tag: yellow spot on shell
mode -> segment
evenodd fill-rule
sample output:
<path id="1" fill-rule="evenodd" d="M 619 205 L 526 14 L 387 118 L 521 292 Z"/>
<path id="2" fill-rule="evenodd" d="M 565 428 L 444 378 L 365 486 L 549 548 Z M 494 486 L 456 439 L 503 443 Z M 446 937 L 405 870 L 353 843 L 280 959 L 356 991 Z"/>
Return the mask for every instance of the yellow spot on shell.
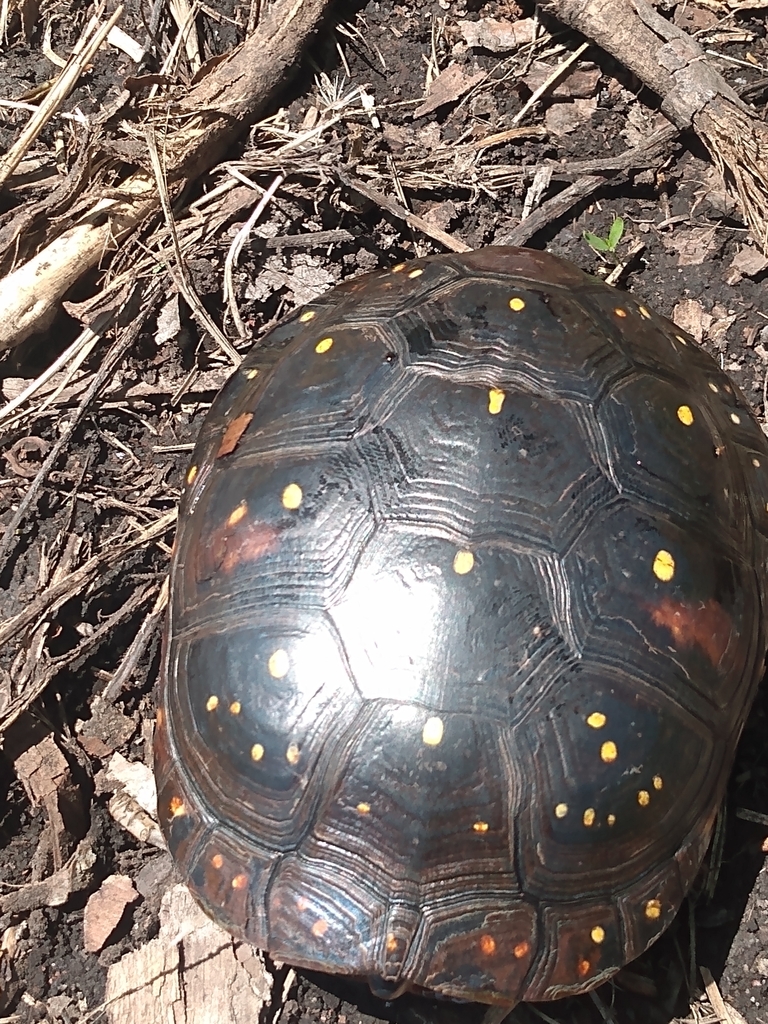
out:
<path id="1" fill-rule="evenodd" d="M 609 826 L 613 826 L 615 824 L 616 820 L 616 816 L 613 814 L 608 814 L 607 818 L 606 819 L 607 823 Z"/>
<path id="2" fill-rule="evenodd" d="M 555 807 L 554 811 L 555 815 L 558 819 L 562 819 L 567 815 L 568 811 L 568 805 L 565 803 L 558 803 Z"/>
<path id="3" fill-rule="evenodd" d="M 653 562 L 653 572 L 658 579 L 664 582 L 668 582 L 673 578 L 675 571 L 675 562 L 671 553 L 662 549 L 657 552 Z"/>
<path id="4" fill-rule="evenodd" d="M 617 747 L 614 741 L 607 741 L 602 744 L 600 751 L 601 760 L 606 763 L 612 763 L 617 759 L 618 755 Z"/>
<path id="5" fill-rule="evenodd" d="M 596 926 L 591 930 L 590 934 L 592 941 L 597 944 L 601 944 L 605 938 L 605 933 L 604 929 L 600 926 Z"/>
<path id="6" fill-rule="evenodd" d="M 251 757 L 254 762 L 258 762 L 262 760 L 265 753 L 265 749 L 263 745 L 259 743 L 255 743 L 251 748 Z"/>
<path id="7" fill-rule="evenodd" d="M 301 487 L 295 483 L 291 483 L 285 487 L 282 493 L 282 503 L 285 508 L 291 510 L 298 509 L 301 504 L 303 497 L 303 493 Z"/>
<path id="8" fill-rule="evenodd" d="M 717 385 L 712 382 L 708 382 L 708 385 L 710 389 L 713 393 L 718 393 L 719 389 L 718 389 Z"/>
<path id="9" fill-rule="evenodd" d="M 320 938 L 327 932 L 329 925 L 327 920 L 319 919 L 312 924 L 311 931 L 314 936 Z"/>
<path id="10" fill-rule="evenodd" d="M 644 909 L 645 916 L 650 920 L 657 920 L 661 915 L 662 906 L 661 903 L 658 899 L 651 899 L 646 902 Z"/>
<path id="11" fill-rule="evenodd" d="M 488 410 L 491 415 L 496 415 L 501 411 L 506 396 L 504 391 L 496 388 L 491 388 L 488 393 Z"/>
<path id="12" fill-rule="evenodd" d="M 362 815 L 366 815 L 370 813 L 371 808 L 369 803 L 365 802 L 361 802 L 356 805 L 356 809 L 358 813 Z"/>
<path id="13" fill-rule="evenodd" d="M 737 425 L 741 423 L 741 419 L 739 415 L 734 412 L 735 413 L 731 413 L 730 417 L 732 422 Z"/>
<path id="14" fill-rule="evenodd" d="M 651 319 L 651 314 L 647 308 L 641 305 L 638 309 L 642 317 L 646 319 Z"/>
<path id="15" fill-rule="evenodd" d="M 594 808 L 587 808 L 583 814 L 583 824 L 587 827 L 591 827 L 594 823 L 596 815 Z"/>
<path id="16" fill-rule="evenodd" d="M 259 372 L 258 368 L 251 368 L 246 371 L 245 375 L 247 380 L 253 380 L 258 376 Z"/>
<path id="17" fill-rule="evenodd" d="M 322 354 L 328 352 L 333 345 L 333 337 L 326 337 L 317 342 L 315 349 L 315 353 Z"/>
<path id="18" fill-rule="evenodd" d="M 239 874 L 234 876 L 231 883 L 231 887 L 236 890 L 241 890 L 246 888 L 248 881 L 247 874 Z"/>
<path id="19" fill-rule="evenodd" d="M 173 796 L 169 802 L 169 809 L 171 816 L 175 818 L 184 816 L 186 813 L 186 808 L 183 800 L 177 796 Z"/>
<path id="20" fill-rule="evenodd" d="M 241 711 L 242 706 L 240 701 L 235 700 L 229 705 L 229 710 L 232 715 L 239 715 Z"/>
<path id="21" fill-rule="evenodd" d="M 622 318 L 626 318 L 628 314 L 624 308 L 620 307 L 614 308 L 614 313 L 617 317 Z"/>
<path id="22" fill-rule="evenodd" d="M 681 335 L 675 335 L 676 340 L 682 344 L 687 346 L 688 342 L 687 339 Z"/>
<path id="23" fill-rule="evenodd" d="M 663 780 L 661 776 L 655 775 L 652 780 L 653 785 L 654 789 L 659 790 L 663 789 Z"/>
<path id="24" fill-rule="evenodd" d="M 586 719 L 588 725 L 593 728 L 596 729 L 602 728 L 607 722 L 607 718 L 605 714 L 601 712 L 593 712 Z"/>
<path id="25" fill-rule="evenodd" d="M 680 405 L 677 410 L 677 416 L 681 423 L 686 426 L 691 426 L 694 421 L 694 416 L 691 408 L 687 405 Z"/>
<path id="26" fill-rule="evenodd" d="M 483 834 L 488 832 L 489 826 L 487 822 L 483 821 L 476 821 L 473 825 L 473 829 L 475 832 Z"/>
<path id="27" fill-rule="evenodd" d="M 298 745 L 294 743 L 291 743 L 286 750 L 286 759 L 290 765 L 294 765 L 298 763 L 300 756 L 300 751 Z"/>
<path id="28" fill-rule="evenodd" d="M 393 273 L 398 273 L 402 271 L 408 265 L 404 261 L 391 268 Z"/>
<path id="29" fill-rule="evenodd" d="M 457 574 L 462 575 L 469 573 L 472 569 L 474 565 L 474 556 L 472 552 L 464 550 L 460 550 L 455 554 L 453 562 L 453 569 Z"/>
<path id="30" fill-rule="evenodd" d="M 211 858 L 210 862 L 212 867 L 216 870 L 220 870 L 224 863 L 222 854 L 214 854 Z"/>
<path id="31" fill-rule="evenodd" d="M 755 468 L 759 468 L 761 464 L 759 460 L 760 459 L 754 458 L 752 460 L 752 464 Z"/>
<path id="32" fill-rule="evenodd" d="M 424 272 L 422 268 L 417 268 L 409 272 L 408 277 L 414 279 L 422 275 Z"/>
<path id="33" fill-rule="evenodd" d="M 186 481 L 187 485 L 191 485 L 194 481 L 198 473 L 198 468 L 195 464 L 189 467 L 186 477 Z"/>
<path id="34" fill-rule="evenodd" d="M 510 309 L 516 312 L 522 311 L 526 305 L 525 300 L 518 296 L 515 296 L 509 300 L 509 305 Z"/>
<path id="35" fill-rule="evenodd" d="M 526 941 L 523 941 L 516 944 L 513 948 L 513 954 L 516 959 L 521 959 L 527 956 L 530 951 L 530 943 Z"/>
<path id="36" fill-rule="evenodd" d="M 426 745 L 435 746 L 439 745 L 443 737 L 444 729 L 444 725 L 442 719 L 438 717 L 430 717 L 425 723 L 422 730 L 422 740 Z"/>
<path id="37" fill-rule="evenodd" d="M 210 712 L 214 710 L 218 707 L 219 703 L 219 697 L 215 695 L 210 695 L 206 702 L 206 710 Z"/>
<path id="38" fill-rule="evenodd" d="M 648 791 L 644 790 L 640 790 L 637 795 L 637 801 L 640 806 L 645 807 L 649 805 L 650 801 L 650 795 Z"/>
<path id="39" fill-rule="evenodd" d="M 299 320 L 301 323 L 305 323 L 309 322 L 314 319 L 316 315 L 315 311 L 311 310 L 307 310 L 300 315 Z"/>
<path id="40" fill-rule="evenodd" d="M 290 666 L 290 660 L 287 652 L 283 649 L 278 649 L 273 652 L 268 661 L 268 670 L 270 675 L 274 678 L 283 678 L 288 673 Z"/>
<path id="41" fill-rule="evenodd" d="M 495 940 L 491 935 L 483 934 L 480 939 L 480 949 L 484 956 L 492 956 L 496 951 L 497 945 Z"/>
<path id="42" fill-rule="evenodd" d="M 227 520 L 227 526 L 230 527 L 234 526 L 242 520 L 247 515 L 247 504 L 243 501 L 231 512 Z"/>

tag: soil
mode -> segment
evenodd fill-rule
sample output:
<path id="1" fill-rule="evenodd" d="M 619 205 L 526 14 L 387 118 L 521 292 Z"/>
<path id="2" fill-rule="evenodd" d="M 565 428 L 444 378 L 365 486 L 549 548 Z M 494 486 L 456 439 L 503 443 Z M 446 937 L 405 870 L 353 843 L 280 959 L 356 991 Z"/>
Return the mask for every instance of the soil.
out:
<path id="1" fill-rule="evenodd" d="M 101 1019 L 108 967 L 158 935 L 160 902 L 174 876 L 168 855 L 130 834 L 114 819 L 104 769 L 116 752 L 135 762 L 148 761 L 163 615 L 152 615 L 169 559 L 174 524 L 162 525 L 177 504 L 189 451 L 209 403 L 232 367 L 201 328 L 158 258 L 163 287 L 145 315 L 127 315 L 118 332 L 134 327 L 132 344 L 75 430 L 18 527 L 0 574 L 0 625 L 13 619 L 64 575 L 154 527 L 158 535 L 95 571 L 86 584 L 11 636 L 0 652 L 0 711 L 27 685 L 30 695 L 5 731 L 0 769 L 0 1017 L 4 1020 L 74 1022 Z M 189 279 L 206 309 L 240 352 L 297 305 L 351 275 L 442 249 L 439 243 L 339 181 L 335 167 L 353 168 L 361 180 L 471 247 L 495 243 L 518 225 L 533 175 L 520 173 L 550 160 L 556 169 L 545 198 L 566 188 L 574 162 L 620 154 L 661 124 L 658 99 L 595 46 L 521 121 L 531 132 L 483 149 L 480 164 L 461 164 L 462 145 L 509 130 L 543 74 L 582 41 L 540 12 L 545 42 L 503 54 L 467 45 L 460 22 L 490 18 L 514 20 L 534 14 L 511 0 L 371 0 L 338 4 L 273 115 L 226 157 L 231 165 L 266 189 L 282 166 L 286 177 L 241 251 L 234 272 L 235 299 L 248 337 L 240 339 L 222 298 L 225 259 L 233 238 L 253 210 L 253 192 L 230 205 L 184 255 Z M 763 422 L 768 424 L 768 308 L 765 270 L 743 262 L 751 241 L 738 212 L 696 136 L 681 134 L 654 166 L 611 177 L 599 191 L 533 235 L 528 244 L 570 259 L 586 270 L 605 276 L 637 246 L 618 283 L 692 333 L 735 379 Z M 703 879 L 669 931 L 650 951 L 592 996 L 515 1010 L 512 1020 L 655 1022 L 713 1017 L 694 966 L 708 967 L 729 1005 L 749 1024 L 768 1024 L 768 745 L 768 695 L 764 684 L 739 746 L 724 815 L 722 856 L 709 856 L 716 882 L 710 897 Z M 82 147 L 86 120 L 96 121 L 131 78 L 159 71 L 176 33 L 166 9 L 128 0 L 120 25 L 149 51 L 141 68 L 118 49 L 101 50 L 62 109 L 74 116 L 49 122 L 30 155 L 69 168 Z M 50 449 L 60 437 L 115 337 L 110 333 L 94 347 L 77 373 L 46 407 L 43 390 L 18 419 L 0 420 L 0 520 L 6 527 Z M 298 973 L 263 1013 L 263 1022 L 480 1021 L 483 1008 L 408 997 L 386 1004 L 347 982 Z M 764 117 L 768 90 L 768 46 L 761 9 L 668 4 L 664 13 L 725 57 L 716 66 Z M 76 0 L 13 7 L 6 47 L 0 57 L 0 98 L 19 101 L 57 74 L 43 50 L 44 26 L 50 22 L 53 52 L 68 55 L 93 11 Z M 84 304 L 105 282 L 99 271 L 78 281 L 54 324 L 0 356 L 0 386 L 8 402 L 59 356 L 81 331 Z M 138 892 L 100 949 L 89 953 L 84 946 L 84 907 L 106 877 L 131 878 Z M 203 4 L 196 21 L 203 60 L 225 53 L 242 39 L 251 8 L 220 4 L 215 10 Z M 87 836 L 93 862 L 60 898 L 24 895 L 55 873 Z M 431 111 L 419 113 L 429 75 L 453 62 L 465 78 L 484 76 Z M 49 193 L 51 181 L 30 176 L 0 194 L 1 225 Z M 317 144 L 270 164 L 270 147 L 329 115 L 339 114 Z M 160 218 L 122 248 L 112 267 L 138 265 L 163 227 Z M 221 165 L 192 184 L 176 209 L 206 198 L 229 176 Z M 29 112 L 3 107 L 0 139 L 4 151 L 17 139 Z M 595 252 L 583 232 L 606 239 L 616 217 L 625 224 L 615 252 Z M 356 86 L 375 98 L 378 125 L 350 95 Z M 182 59 L 175 82 L 190 83 L 194 73 Z M 23 758 L 45 749 L 37 776 Z M 116 694 L 108 690 L 120 666 L 128 665 Z M 36 244 L 31 233 L 18 243 L 25 253 Z M 40 771 L 56 783 L 40 788 Z"/>

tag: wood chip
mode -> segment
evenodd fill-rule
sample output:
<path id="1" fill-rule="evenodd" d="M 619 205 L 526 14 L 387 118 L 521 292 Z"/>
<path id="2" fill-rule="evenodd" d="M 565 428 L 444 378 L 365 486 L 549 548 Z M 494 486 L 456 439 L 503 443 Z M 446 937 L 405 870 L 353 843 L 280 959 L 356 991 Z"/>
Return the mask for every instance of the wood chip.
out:
<path id="1" fill-rule="evenodd" d="M 536 23 L 533 18 L 521 19 L 515 22 L 504 19 L 482 18 L 477 21 L 459 21 L 458 28 L 469 47 L 479 47 L 494 53 L 511 51 L 533 42 L 535 37 Z"/>
<path id="2" fill-rule="evenodd" d="M 128 954 L 109 968 L 105 997 L 110 1013 L 111 1024 L 166 1024 L 170 1020 L 177 1024 L 239 1024 L 260 1019 L 262 1008 L 271 995 L 272 980 L 258 954 L 245 944 L 240 943 L 204 915 L 183 885 L 176 885 L 166 893 L 161 906 L 159 935 L 140 949 Z"/>
<path id="3" fill-rule="evenodd" d="M 470 75 L 464 67 L 456 63 L 450 63 L 431 84 L 426 98 L 422 104 L 413 111 L 414 118 L 422 117 L 444 105 L 458 100 L 486 78 L 485 72 L 478 72 Z"/>
<path id="4" fill-rule="evenodd" d="M 128 906 L 140 898 L 130 878 L 123 875 L 113 875 L 106 878 L 98 891 L 90 896 L 84 910 L 84 947 L 87 952 L 95 953 L 102 949 L 121 921 Z"/>

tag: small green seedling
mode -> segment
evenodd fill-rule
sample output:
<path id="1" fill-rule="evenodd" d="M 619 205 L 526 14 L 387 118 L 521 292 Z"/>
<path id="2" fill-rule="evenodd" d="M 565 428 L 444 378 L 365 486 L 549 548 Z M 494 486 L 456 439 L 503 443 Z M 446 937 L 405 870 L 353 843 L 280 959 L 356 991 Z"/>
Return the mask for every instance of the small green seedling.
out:
<path id="1" fill-rule="evenodd" d="M 599 253 L 615 253 L 617 247 L 624 233 L 625 221 L 620 217 L 615 217 L 608 233 L 607 237 L 600 237 L 591 232 L 584 230 L 583 235 L 584 239 L 591 248 Z"/>

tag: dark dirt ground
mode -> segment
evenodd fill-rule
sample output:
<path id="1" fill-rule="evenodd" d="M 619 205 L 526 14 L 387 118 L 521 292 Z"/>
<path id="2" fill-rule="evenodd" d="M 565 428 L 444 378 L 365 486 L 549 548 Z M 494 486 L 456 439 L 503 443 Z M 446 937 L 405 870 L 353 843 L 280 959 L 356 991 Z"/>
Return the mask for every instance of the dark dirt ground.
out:
<path id="1" fill-rule="evenodd" d="M 337 4 L 336 17 L 355 30 L 325 27 L 284 101 L 280 129 L 308 126 L 320 103 L 316 75 L 323 70 L 340 93 L 363 84 L 375 98 L 382 128 L 373 127 L 358 103 L 345 106 L 313 156 L 286 166 L 286 179 L 240 255 L 234 279 L 242 322 L 256 337 L 291 308 L 343 278 L 441 248 L 339 183 L 334 166 L 354 163 L 361 178 L 390 195 L 396 170 L 411 209 L 472 246 L 489 245 L 517 225 L 530 179 L 505 171 L 556 161 L 550 193 L 565 187 L 571 162 L 617 154 L 658 124 L 657 100 L 594 46 L 576 66 L 593 84 L 575 83 L 538 105 L 523 123 L 541 130 L 483 151 L 482 174 L 465 177 L 440 148 L 506 130 L 529 95 L 533 59 L 556 61 L 560 56 L 493 54 L 463 44 L 458 21 L 531 14 L 506 0 L 373 1 Z M 91 730 L 96 697 L 114 676 L 156 601 L 172 542 L 172 525 L 150 545 L 138 546 L 46 617 L 43 631 L 16 633 L 0 652 L 0 693 L 13 694 L 19 673 L 44 672 L 46 686 L 6 732 L 0 764 L 0 1021 L 98 1021 L 109 965 L 157 935 L 159 901 L 169 877 L 163 854 L 114 823 L 99 773 L 115 749 L 133 761 L 146 761 L 161 634 L 155 621 L 113 703 L 117 716 Z M 62 556 L 69 570 L 171 512 L 177 500 L 189 450 L 206 409 L 229 370 L 209 336 L 203 335 L 166 276 L 163 291 L 107 387 L 81 422 L 22 524 L 0 578 L 0 622 L 15 616 L 45 587 Z M 626 220 L 618 259 L 637 241 L 644 245 L 622 276 L 620 284 L 703 339 L 767 423 L 768 311 L 765 270 L 741 276 L 732 264 L 749 239 L 732 200 L 724 194 L 704 150 L 693 135 L 677 137 L 658 166 L 615 179 L 529 241 L 597 273 L 611 269 L 582 239 L 584 229 L 604 237 L 616 215 Z M 666 937 L 598 995 L 541 1007 L 516 1010 L 516 1020 L 651 1022 L 717 1019 L 706 1002 L 688 1005 L 701 983 L 689 964 L 708 965 L 728 1002 L 750 1024 L 768 1024 L 768 872 L 763 851 L 767 825 L 744 820 L 743 811 L 768 814 L 768 704 L 764 686 L 739 748 L 726 806 L 724 855 L 714 896 L 685 907 Z M 96 858 L 89 883 L 62 899 L 9 910 L 8 897 L 49 876 L 57 864 L 49 836 L 54 809 L 20 781 L 19 756 L 51 734 L 68 778 L 64 858 L 90 829 Z M 375 1017 L 396 1021 L 476 1021 L 478 1008 L 406 999 L 387 1005 L 331 980 L 300 976 L 263 1020 L 353 1023 Z M 718 62 L 722 72 L 764 116 L 768 90 L 768 49 L 763 12 L 669 3 L 665 11 L 708 45 L 745 63 Z M 0 424 L 0 517 L 5 525 L 84 390 L 71 385 L 46 409 L 31 404 L 24 419 Z M 0 99 L 20 99 L 56 72 L 41 50 L 43 23 L 53 18 L 52 49 L 67 54 L 90 11 L 76 1 L 45 4 L 25 41 L 16 15 L 0 58 Z M 233 235 L 252 210 L 250 198 L 187 256 L 191 280 L 214 320 L 230 329 L 222 301 L 223 262 Z M 84 904 L 106 876 L 152 877 L 99 953 L 83 950 Z M 0 382 L 6 402 L 49 364 L 81 330 L 76 318 L 63 313 L 46 334 L 35 336 L 0 358 Z M 137 69 L 128 57 L 112 49 L 100 54 L 64 108 L 96 116 Z M 489 73 L 480 87 L 426 115 L 415 117 L 433 51 L 438 62 Z M 249 10 L 220 5 L 197 16 L 205 56 L 223 53 L 240 39 Z M 229 158 L 265 188 L 276 173 L 263 159 L 270 130 L 261 128 Z M 154 13 L 142 0 L 130 0 L 120 24 L 143 43 Z M 156 5 L 155 48 L 142 70 L 156 70 L 173 36 L 166 11 Z M 5 190 L 0 209 L 5 216 L 51 187 L 45 183 Z M 0 148 L 12 144 L 29 114 L 1 108 Z M 66 149 L 75 152 L 79 122 L 57 121 Z M 544 18 L 558 45 L 573 50 L 581 40 Z M 95 292 L 99 276 L 91 273 L 69 296 L 76 303 Z M 104 356 L 97 345 L 74 380 L 88 380 Z M 50 160 L 57 138 L 49 125 L 34 151 Z M 202 196 L 223 179 L 220 169 L 195 184 L 192 198 Z M 178 309 L 178 329 L 161 331 L 162 311 Z"/>

